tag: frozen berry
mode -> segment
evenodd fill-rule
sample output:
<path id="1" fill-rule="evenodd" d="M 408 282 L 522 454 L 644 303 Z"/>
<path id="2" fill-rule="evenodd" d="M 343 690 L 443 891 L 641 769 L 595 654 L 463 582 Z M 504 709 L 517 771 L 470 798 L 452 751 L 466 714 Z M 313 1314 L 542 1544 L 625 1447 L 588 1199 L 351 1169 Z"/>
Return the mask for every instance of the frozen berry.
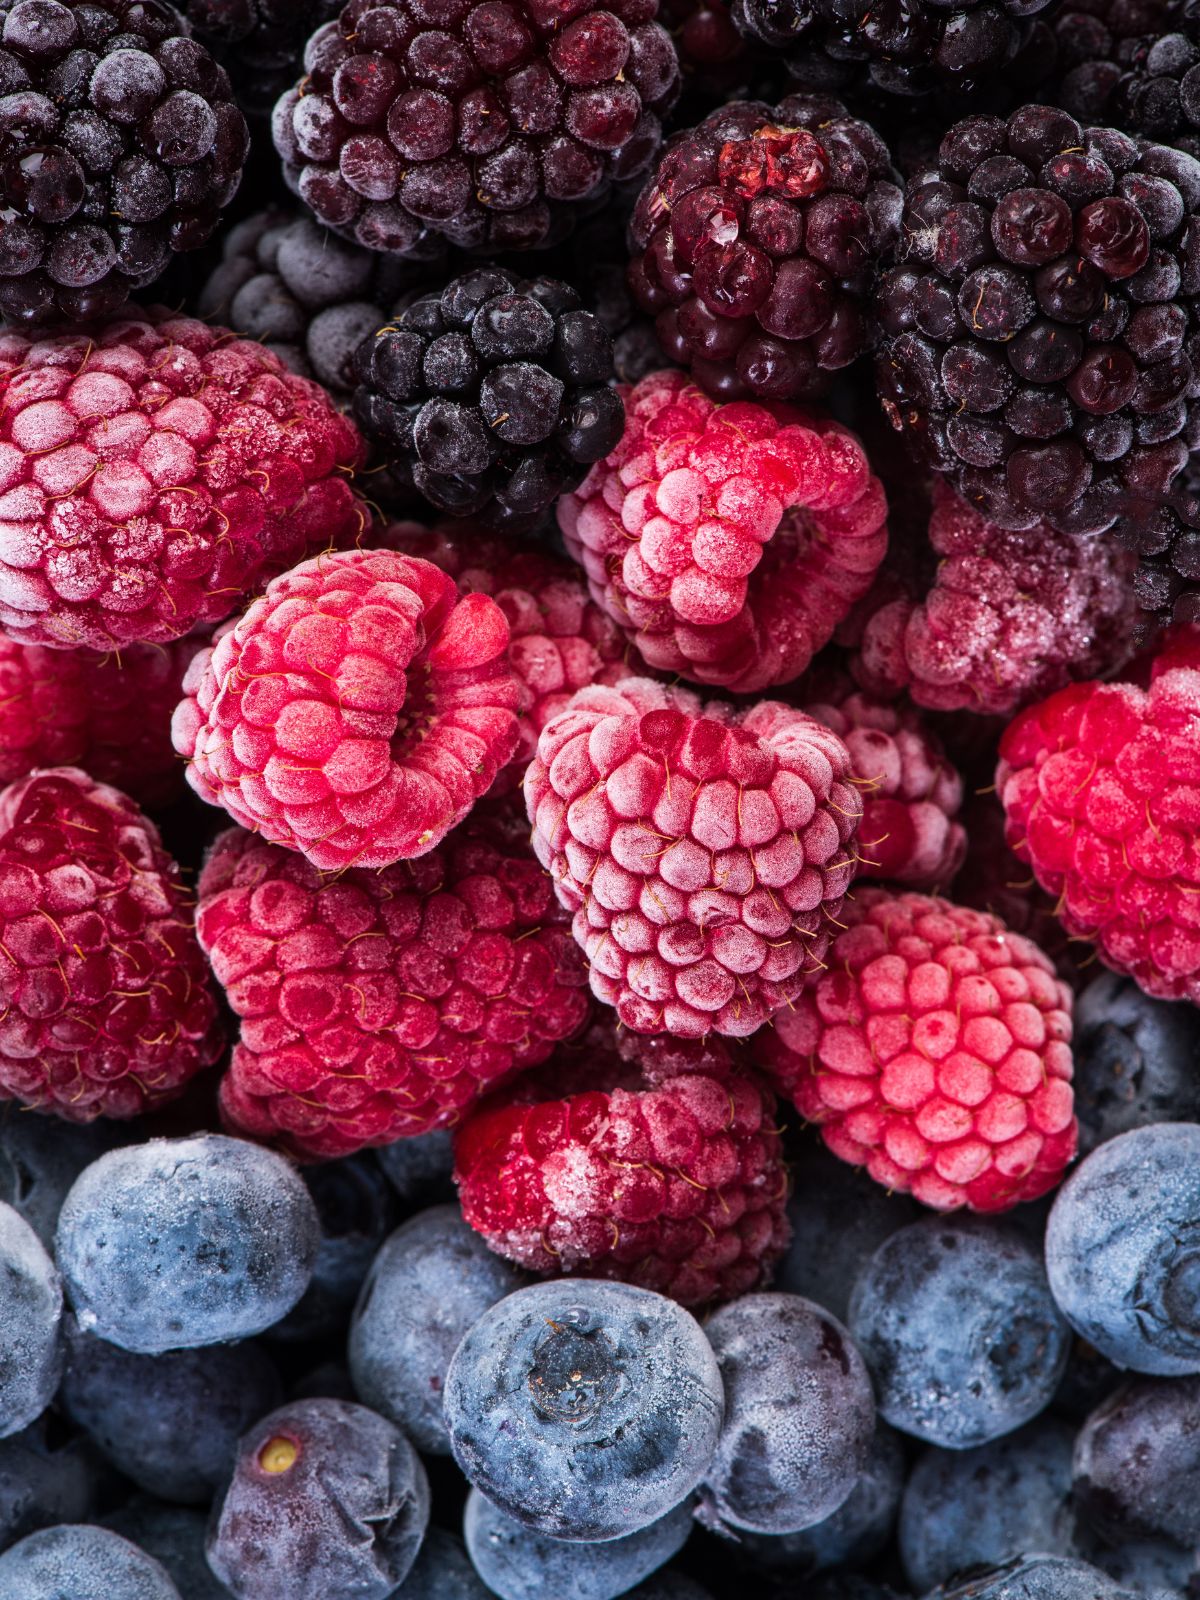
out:
<path id="1" fill-rule="evenodd" d="M 69 1596 L 71 1600 L 182 1600 L 162 1565 L 127 1540 L 103 1528 L 86 1524 L 65 1524 L 35 1532 L 0 1554 L 0 1590 L 7 1600 L 48 1600 L 52 1597 Z"/>
<path id="2" fill-rule="evenodd" d="M 10 1206 L 0 1204 L 0 1324 L 5 1332 L 0 1358 L 0 1440 L 18 1432 L 37 1419 L 53 1397 L 60 1379 L 63 1357 L 60 1333 L 63 1309 L 63 1293 L 58 1271 L 31 1227 Z"/>

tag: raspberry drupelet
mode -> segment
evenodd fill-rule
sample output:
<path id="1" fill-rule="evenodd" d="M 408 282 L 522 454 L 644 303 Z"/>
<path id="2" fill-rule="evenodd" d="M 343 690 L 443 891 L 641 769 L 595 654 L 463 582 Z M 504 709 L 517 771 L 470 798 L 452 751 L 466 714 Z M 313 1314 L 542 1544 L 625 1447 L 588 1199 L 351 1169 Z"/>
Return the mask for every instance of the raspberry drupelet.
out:
<path id="1" fill-rule="evenodd" d="M 857 439 L 837 423 L 776 403 L 715 403 L 684 373 L 665 371 L 650 374 L 626 394 L 626 430 L 619 445 L 557 509 L 569 552 L 584 566 L 594 598 L 618 622 L 649 667 L 741 693 L 789 682 L 804 670 L 857 598 L 865 594 L 886 550 L 886 499 Z"/>
<path id="2" fill-rule="evenodd" d="M 583 1029 L 590 1014 L 584 967 L 545 875 L 532 858 L 520 812 L 490 805 L 476 810 L 440 847 L 420 858 L 378 871 L 352 869 L 329 878 L 300 857 L 235 829 L 220 835 L 200 877 L 197 927 L 202 944 L 240 1022 L 240 1037 L 220 1092 L 224 1115 L 238 1132 L 283 1143 L 302 1155 L 328 1158 L 455 1124 L 472 1101 L 514 1071 L 544 1061 L 556 1043 Z"/>
<path id="3" fill-rule="evenodd" d="M 734 102 L 672 138 L 639 199 L 631 221 L 630 288 L 641 308 L 655 315 L 659 341 L 667 357 L 689 368 L 708 393 L 723 400 L 754 397 L 777 400 L 811 399 L 828 386 L 830 373 L 855 361 L 872 343 L 870 297 L 877 266 L 896 241 L 903 201 L 886 147 L 876 132 L 830 97 L 792 95 L 773 107 L 761 102 Z"/>
<path id="4" fill-rule="evenodd" d="M 939 1210 L 1002 1211 L 1054 1188 L 1074 1153 L 1077 1133 L 1071 1084 L 1071 993 L 1040 949 L 994 917 L 930 896 L 863 887 L 842 912 L 846 926 L 829 947 L 828 970 L 754 1042 L 757 1059 L 805 1117 L 817 1124 L 832 1153 L 867 1170 L 875 1180 Z"/>
<path id="5" fill-rule="evenodd" d="M 126 796 L 74 768 L 57 768 L 34 773 L 0 794 L 0 1094 L 79 1123 L 103 1117 L 129 1118 L 177 1096 L 191 1077 L 220 1057 L 223 1040 L 208 975 L 177 866 L 162 846 L 156 829 Z"/>
<path id="6" fill-rule="evenodd" d="M 190 665 L 172 727 L 175 748 L 188 759 L 187 779 L 199 795 L 269 841 L 299 851 L 318 868 L 384 867 L 433 849 L 485 792 L 516 749 L 519 685 L 507 661 L 509 630 L 501 609 L 485 595 L 460 596 L 453 579 L 429 562 L 387 550 L 338 552 L 311 560 L 276 578 L 240 619 L 229 623 Z"/>
<path id="7" fill-rule="evenodd" d="M 276 105 L 272 128 L 288 182 L 325 225 L 371 249 L 403 253 L 422 247 L 432 231 L 467 249 L 525 249 L 555 242 L 584 203 L 599 202 L 615 182 L 641 175 L 653 159 L 661 142 L 661 120 L 679 93 L 679 65 L 669 34 L 656 22 L 657 0 L 616 0 L 607 10 L 592 0 L 465 0 L 442 6 L 423 0 L 350 0 L 336 20 L 318 29 L 305 47 L 305 78 Z"/>
<path id="8" fill-rule="evenodd" d="M 572 917 L 574 936 L 588 957 L 593 992 L 616 1009 L 624 1025 L 642 1033 L 749 1035 L 795 996 L 820 965 L 854 868 L 853 842 L 862 806 L 851 783 L 849 752 L 836 734 L 793 708 L 765 700 L 742 712 L 645 679 L 628 678 L 615 687 L 585 688 L 543 730 L 524 784 L 535 849 Z"/>
<path id="9" fill-rule="evenodd" d="M 1183 630 L 1156 659 L 1148 689 L 1127 683 L 1077 683 L 1024 711 L 1008 728 L 1001 742 L 996 786 L 1006 814 L 1008 842 L 1058 903 L 1058 913 L 1071 936 L 1094 941 L 1101 960 L 1115 971 L 1129 975 L 1151 996 L 1200 1002 L 1200 800 L 1200 657 L 1194 630 Z"/>
<path id="10" fill-rule="evenodd" d="M 152 307 L 42 339 L 0 329 L 0 628 L 22 643 L 107 650 L 135 642 L 163 643 L 230 615 L 250 590 L 312 551 L 355 541 L 368 515 L 347 481 L 364 457 L 359 434 L 315 384 L 293 375 L 263 347 L 192 319 Z"/>

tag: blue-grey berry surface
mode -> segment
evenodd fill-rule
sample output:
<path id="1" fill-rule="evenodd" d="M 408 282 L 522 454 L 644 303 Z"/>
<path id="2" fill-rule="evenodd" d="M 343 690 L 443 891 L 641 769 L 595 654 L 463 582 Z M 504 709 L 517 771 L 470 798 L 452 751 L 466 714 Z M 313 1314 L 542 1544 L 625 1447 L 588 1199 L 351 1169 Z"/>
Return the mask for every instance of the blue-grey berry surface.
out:
<path id="1" fill-rule="evenodd" d="M 1126 1600 L 1130 1593 L 1100 1570 L 1083 1561 L 1067 1557 L 1031 1553 L 991 1567 L 969 1569 L 946 1584 L 929 1591 L 929 1600 L 1007 1600 Z"/>
<path id="2" fill-rule="evenodd" d="M 19 1432 L 35 1420 L 51 1401 L 58 1384 L 62 1365 L 63 1294 L 59 1274 L 33 1228 L 12 1207 L 0 1203 L 0 1439 Z"/>
<path id="3" fill-rule="evenodd" d="M 1082 1514 L 1107 1543 L 1117 1544 L 1134 1540 L 1165 1540 L 1192 1550 L 1200 1546 L 1200 1378 L 1167 1379 L 1141 1378 L 1126 1382 L 1091 1414 L 1077 1434 L 1074 1449 L 1074 1493 Z"/>
<path id="4" fill-rule="evenodd" d="M 1106 971 L 1093 979 L 1075 1002 L 1073 1044 L 1075 1106 L 1080 1128 L 1079 1149 L 1083 1155 L 1114 1136 L 1159 1121 L 1200 1122 L 1200 1012 L 1191 1006 L 1150 998 L 1131 980 Z"/>
<path id="5" fill-rule="evenodd" d="M 454 1161 L 452 1133 L 446 1129 L 400 1139 L 374 1150 L 373 1155 L 404 1206 L 427 1205 L 453 1198 L 454 1193 L 453 1174 Z"/>
<path id="6" fill-rule="evenodd" d="M 160 1562 L 178 1589 L 183 1600 L 228 1600 L 230 1592 L 211 1571 L 205 1551 L 208 1514 L 194 1508 L 167 1504 L 142 1496 L 135 1496 L 116 1511 L 104 1516 L 103 1524 Z"/>
<path id="7" fill-rule="evenodd" d="M 95 1505 L 104 1473 L 92 1445 L 80 1434 L 66 1430 L 47 1412 L 36 1421 L 0 1443 L 0 1550 L 43 1526 L 87 1520 Z"/>
<path id="8" fill-rule="evenodd" d="M 472 1562 L 461 1539 L 440 1527 L 430 1526 L 421 1545 L 417 1558 L 404 1581 L 390 1600 L 488 1600 L 493 1592 L 486 1586 Z"/>
<path id="9" fill-rule="evenodd" d="M 113 1145 L 112 1124 L 70 1125 L 53 1116 L 34 1115 L 11 1104 L 0 1109 L 0 1200 L 16 1209 L 32 1227 L 47 1250 L 53 1251 L 55 1230 L 63 1200 L 81 1171 Z"/>
<path id="10" fill-rule="evenodd" d="M 0 1594 L 7 1600 L 185 1600 L 159 1561 L 114 1532 L 91 1524 L 62 1524 L 32 1533 L 0 1555 Z"/>

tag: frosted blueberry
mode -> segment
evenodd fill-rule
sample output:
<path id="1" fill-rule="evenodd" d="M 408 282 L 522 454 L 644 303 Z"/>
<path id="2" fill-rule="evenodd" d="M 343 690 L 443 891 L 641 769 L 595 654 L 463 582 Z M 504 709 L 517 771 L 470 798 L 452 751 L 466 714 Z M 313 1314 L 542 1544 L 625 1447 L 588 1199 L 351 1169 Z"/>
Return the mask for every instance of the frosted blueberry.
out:
<path id="1" fill-rule="evenodd" d="M 1054 1555 L 1018 1555 L 1004 1564 L 982 1570 L 976 1569 L 945 1586 L 930 1591 L 929 1600 L 1007 1600 L 1132 1600 L 1132 1596 L 1098 1569 L 1084 1562 Z"/>
<path id="2" fill-rule="evenodd" d="M 55 1229 L 63 1200 L 80 1172 L 114 1143 L 108 1128 L 101 1124 L 75 1126 L 53 1116 L 31 1114 L 11 1103 L 0 1114 L 0 1200 L 12 1206 L 34 1230 L 47 1250 L 53 1250 Z"/>
<path id="3" fill-rule="evenodd" d="M 98 1459 L 89 1443 L 79 1434 L 66 1435 L 48 1411 L 28 1427 L 0 1443 L 0 1550 L 43 1526 L 86 1519 L 94 1507 L 99 1476 Z"/>
<path id="4" fill-rule="evenodd" d="M 0 1204 L 0 1439 L 19 1432 L 38 1417 L 53 1397 L 62 1367 L 61 1330 L 63 1299 L 60 1277 L 32 1227 L 9 1205 Z"/>
<path id="5" fill-rule="evenodd" d="M 406 1205 L 452 1198 L 454 1191 L 452 1175 L 454 1166 L 453 1135 L 447 1130 L 436 1130 L 426 1134 L 399 1139 L 374 1151 L 374 1156 L 401 1200 Z"/>
<path id="6" fill-rule="evenodd" d="M 1074 1452 L 1074 1489 L 1077 1503 L 1092 1526 L 1110 1544 L 1134 1540 L 1167 1540 L 1186 1548 L 1200 1547 L 1200 1377 L 1172 1380 L 1145 1378 L 1125 1383 L 1093 1412 L 1077 1435 Z"/>
<path id="7" fill-rule="evenodd" d="M 66 1524 L 44 1529 L 29 1535 L 0 1555 L 0 1594 L 7 1600 L 181 1600 L 180 1593 L 160 1563 L 114 1532 L 87 1524 Z"/>
<path id="8" fill-rule="evenodd" d="M 389 1600 L 491 1600 L 492 1591 L 487 1588 L 473 1566 L 461 1539 L 439 1528 L 430 1526 L 414 1564 L 403 1583 Z"/>
<path id="9" fill-rule="evenodd" d="M 1150 998 L 1131 980 L 1106 971 L 1093 980 L 1075 1003 L 1073 1043 L 1075 1107 L 1079 1122 L 1081 1155 L 1119 1134 L 1151 1123 L 1165 1121 L 1194 1122 L 1200 1120 L 1200 1014 L 1194 1007 Z"/>
<path id="10" fill-rule="evenodd" d="M 212 1574 L 205 1553 L 207 1515 L 194 1509 L 163 1504 L 147 1498 L 137 1497 L 104 1518 L 104 1526 L 136 1545 L 161 1564 L 175 1584 L 184 1600 L 229 1600 L 230 1591 Z"/>

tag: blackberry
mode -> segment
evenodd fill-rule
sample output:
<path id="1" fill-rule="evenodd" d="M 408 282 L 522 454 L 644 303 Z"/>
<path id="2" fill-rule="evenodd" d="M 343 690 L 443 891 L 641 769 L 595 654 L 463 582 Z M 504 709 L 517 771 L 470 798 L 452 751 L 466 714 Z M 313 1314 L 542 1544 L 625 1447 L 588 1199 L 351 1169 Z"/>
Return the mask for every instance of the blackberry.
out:
<path id="1" fill-rule="evenodd" d="M 356 355 L 355 417 L 388 457 L 399 479 L 409 482 L 438 509 L 457 515 L 481 515 L 494 527 L 529 525 L 562 493 L 579 485 L 588 467 L 615 447 L 624 427 L 624 406 L 618 391 L 609 385 L 613 372 L 612 341 L 597 317 L 582 308 L 579 296 L 565 283 L 542 277 L 527 281 L 496 267 L 481 267 L 451 280 L 441 292 L 416 298 L 392 321 L 362 341 Z"/>
<path id="2" fill-rule="evenodd" d="M 238 185 L 248 148 L 247 124 L 232 98 L 229 79 L 205 48 L 190 38 L 184 18 L 162 0 L 95 0 L 71 5 L 55 0 L 0 0 L 0 314 L 25 324 L 89 318 L 108 312 L 161 275 L 174 253 L 195 249 L 207 240 Z"/>
<path id="3" fill-rule="evenodd" d="M 655 313 L 659 340 L 669 357 L 689 367 L 711 396 L 723 400 L 752 396 L 776 400 L 811 398 L 825 387 L 828 372 L 846 366 L 869 346 L 868 300 L 878 261 L 895 242 L 903 202 L 886 148 L 877 134 L 831 97 L 792 95 L 775 107 L 746 101 L 719 109 L 671 141 L 637 202 L 629 230 L 635 253 L 628 272 L 631 289 L 642 309 Z"/>
<path id="4" fill-rule="evenodd" d="M 612 184 L 645 171 L 661 140 L 661 119 L 679 93 L 679 64 L 670 36 L 655 20 L 658 0 L 614 0 L 610 10 L 592 0 L 463 0 L 438 5 L 419 0 L 349 0 L 336 20 L 317 30 L 305 48 L 306 77 L 276 105 L 272 128 L 288 181 L 324 224 L 368 248 L 407 253 L 431 230 L 468 249 L 535 248 L 563 235 L 583 203 L 596 201 Z"/>
<path id="5" fill-rule="evenodd" d="M 1102 122 L 1200 156 L 1200 5 L 1194 0 L 1067 0 L 1067 7 L 1053 22 L 1058 50 L 1058 99 L 1064 108 L 1087 123 Z"/>
<path id="6" fill-rule="evenodd" d="M 299 74 L 306 40 L 318 27 L 337 16 L 341 0 L 186 0 L 185 11 L 198 38 L 228 71 L 241 107 L 254 117 L 268 117 L 275 102 Z"/>
<path id="7" fill-rule="evenodd" d="M 1068 112 L 1028 105 L 1006 119 L 973 116 L 953 125 L 943 138 L 936 167 L 910 180 L 906 191 L 900 260 L 882 277 L 877 304 L 884 336 L 877 362 L 877 384 L 884 409 L 919 463 L 949 476 L 966 500 L 1001 528 L 1032 528 L 1040 519 L 1066 534 L 1093 535 L 1112 529 L 1166 569 L 1166 581 L 1142 576 L 1142 605 L 1168 611 L 1189 578 L 1200 574 L 1187 508 L 1176 508 L 1181 475 L 1200 430 L 1200 355 L 1196 341 L 1200 262 L 1200 162 L 1166 147 L 1140 144 L 1112 128 L 1083 128 Z"/>

